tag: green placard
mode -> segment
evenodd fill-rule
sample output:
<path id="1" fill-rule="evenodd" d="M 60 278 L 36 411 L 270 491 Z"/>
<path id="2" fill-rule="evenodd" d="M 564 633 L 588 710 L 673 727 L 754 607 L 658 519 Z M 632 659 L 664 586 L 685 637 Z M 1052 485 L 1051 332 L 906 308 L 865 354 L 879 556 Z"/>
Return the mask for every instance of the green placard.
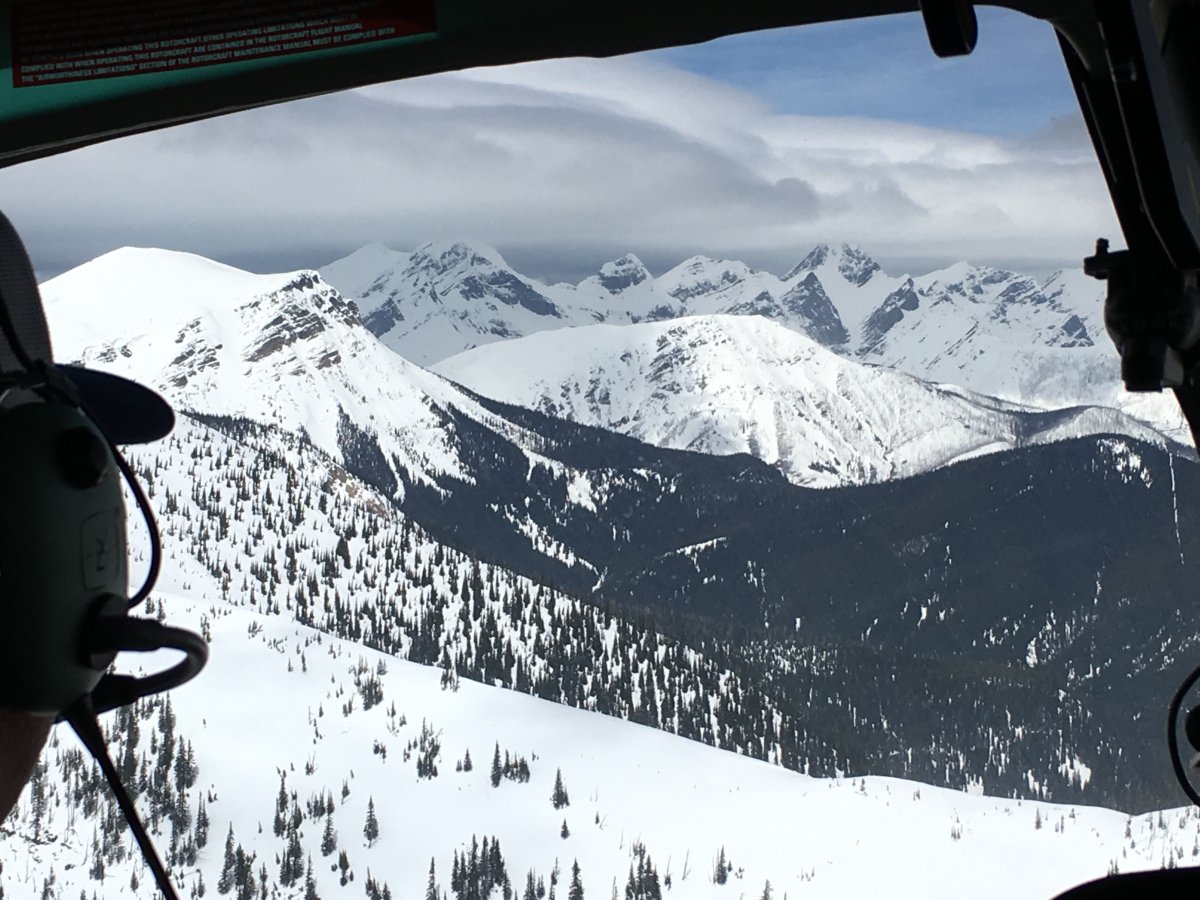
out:
<path id="1" fill-rule="evenodd" d="M 296 64 L 339 60 L 362 53 L 429 40 L 436 32 L 435 0 L 246 0 L 204 3 L 190 0 L 15 0 L 0 5 L 0 122 L 84 106 L 105 100 L 224 79 L 230 76 Z"/>

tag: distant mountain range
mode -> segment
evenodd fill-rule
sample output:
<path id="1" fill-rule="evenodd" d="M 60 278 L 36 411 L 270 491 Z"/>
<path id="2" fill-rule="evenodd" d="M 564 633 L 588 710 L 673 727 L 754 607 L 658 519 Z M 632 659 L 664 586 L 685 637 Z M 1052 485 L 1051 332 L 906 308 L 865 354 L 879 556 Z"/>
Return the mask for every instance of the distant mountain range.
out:
<path id="1" fill-rule="evenodd" d="M 1103 285 L 1077 271 L 1061 271 L 1041 280 L 1010 271 L 961 263 L 920 276 L 891 276 L 857 247 L 817 246 L 782 277 L 755 270 L 743 262 L 695 256 L 655 278 L 632 253 L 603 266 L 597 274 L 577 284 L 545 285 L 512 269 L 496 250 L 476 243 L 427 244 L 408 254 L 372 244 L 320 270 L 325 279 L 358 304 L 366 326 L 398 354 L 424 366 L 476 347 L 543 331 L 601 323 L 626 324 L 712 314 L 756 315 L 772 320 L 850 358 L 889 367 L 931 382 L 954 384 L 991 397 L 1044 408 L 1097 405 L 1120 409 L 1185 441 L 1187 430 L 1169 395 L 1126 395 L 1119 382 L 1117 358 L 1105 333 L 1102 318 Z"/>
<path id="2" fill-rule="evenodd" d="M 832 490 L 806 490 L 755 456 L 684 452 L 480 396 L 399 357 L 373 337 L 359 308 L 314 271 L 255 276 L 186 254 L 127 249 L 99 258 L 42 286 L 58 354 L 123 373 L 156 386 L 209 432 L 189 432 L 142 463 L 177 492 L 155 497 L 169 512 L 167 528 L 232 596 L 429 663 L 440 651 L 416 597 L 498 596 L 521 577 L 554 589 L 554 610 L 604 609 L 649 659 L 672 641 L 680 660 L 705 660 L 718 728 L 696 713 L 687 729 L 794 768 L 828 772 L 842 766 L 962 787 L 980 783 L 991 793 L 1148 807 L 1175 797 L 1156 752 L 1159 719 L 1140 715 L 1146 697 L 1160 697 L 1195 644 L 1195 630 L 1179 602 L 1194 581 L 1200 482 L 1194 463 L 1169 444 L 1095 434 L 1045 446 L 1020 445 L 1087 430 L 1088 412 L 1038 414 L 830 355 L 811 339 L 754 318 L 698 317 L 610 329 L 630 371 L 653 386 L 679 382 L 674 396 L 705 400 L 696 377 L 762 379 L 764 403 L 800 402 L 810 425 L 780 432 L 812 440 L 812 452 L 780 454 L 812 472 L 866 481 L 919 471 L 913 478 Z M 621 662 L 602 653 L 604 628 L 587 612 L 587 631 L 534 634 L 516 622 L 512 641 L 528 642 L 546 682 L 520 681 L 485 607 L 468 602 L 434 631 L 452 630 L 473 677 L 526 689 L 543 682 L 554 698 L 670 727 L 679 705 L 643 705 Z M 356 514 L 327 526 L 330 490 L 396 509 L 410 525 L 389 537 Z M 433 574 L 451 550 L 467 566 L 499 566 L 465 588 L 462 574 Z M 917 406 L 932 401 L 962 421 L 942 437 Z M 1005 441 L 1017 449 L 927 469 Z M 397 551 L 407 547 L 387 578 L 367 562 Z M 663 674 L 664 684 L 691 684 L 683 662 Z M 844 283 L 876 278 L 860 260 Z M 722 395 L 733 404 L 752 402 L 741 387 Z M 413 557 L 414 527 L 429 548 Z M 626 389 L 617 372 L 609 393 Z"/>
<path id="3" fill-rule="evenodd" d="M 596 325 L 550 331 L 486 345 L 434 364 L 433 370 L 481 394 L 569 420 L 613 430 L 661 447 L 720 454 L 747 453 L 778 467 L 793 483 L 820 487 L 875 482 L 913 475 L 974 456 L 1091 434 L 1124 434 L 1148 441 L 1163 441 L 1156 431 L 1121 412 L 1091 405 L 1048 411 L 1006 403 L 952 386 L 929 383 L 890 368 L 863 364 L 830 351 L 805 335 L 758 315 L 701 315 L 625 326 Z"/>

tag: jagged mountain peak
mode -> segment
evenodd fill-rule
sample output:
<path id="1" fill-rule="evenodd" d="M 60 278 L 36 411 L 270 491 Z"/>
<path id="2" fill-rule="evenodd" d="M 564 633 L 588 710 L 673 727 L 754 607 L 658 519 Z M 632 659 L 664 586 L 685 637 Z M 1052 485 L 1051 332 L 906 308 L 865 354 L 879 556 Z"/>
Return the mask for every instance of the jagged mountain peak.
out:
<path id="1" fill-rule="evenodd" d="M 842 244 L 838 262 L 838 271 L 846 281 L 860 287 L 868 282 L 882 268 L 872 258 L 859 248 L 848 244 Z"/>
<path id="2" fill-rule="evenodd" d="M 412 254 L 412 264 L 440 276 L 467 268 L 493 267 L 505 269 L 511 268 L 497 249 L 491 246 L 477 241 L 454 240 L 428 242 L 418 247 Z"/>
<path id="3" fill-rule="evenodd" d="M 784 276 L 784 280 L 788 281 L 804 273 L 812 271 L 822 266 L 830 255 L 831 249 L 828 244 L 819 244 L 811 250 Z"/>
<path id="4" fill-rule="evenodd" d="M 727 295 L 731 289 L 742 289 L 747 283 L 760 281 L 761 274 L 743 262 L 699 255 L 695 255 L 682 262 L 657 279 L 656 285 L 672 298 L 685 304 L 694 299 L 708 296 Z M 778 280 L 768 276 L 776 285 Z M 710 313 L 716 310 L 703 310 Z"/>
<path id="5" fill-rule="evenodd" d="M 780 300 L 780 306 L 790 315 L 795 326 L 811 338 L 827 346 L 839 346 L 848 342 L 849 334 L 835 306 L 829 297 L 815 272 L 808 272 L 787 290 Z"/>
<path id="6" fill-rule="evenodd" d="M 709 272 L 714 270 L 734 274 L 757 274 L 757 270 L 740 260 L 696 254 L 690 257 L 671 270 L 679 272 Z"/>
<path id="7" fill-rule="evenodd" d="M 845 242 L 836 247 L 829 244 L 820 244 L 815 247 L 783 277 L 784 282 L 790 281 L 808 273 L 832 267 L 846 281 L 859 288 L 864 285 L 882 268 L 867 253 L 857 246 Z"/>
<path id="8" fill-rule="evenodd" d="M 401 269 L 408 264 L 411 254 L 390 248 L 381 243 L 375 242 L 363 246 L 346 256 L 326 265 L 319 270 L 325 280 L 336 287 L 346 297 L 357 298 L 365 314 L 381 302 L 371 296 L 380 294 L 388 275 Z"/>
<path id="9" fill-rule="evenodd" d="M 652 276 L 639 257 L 632 253 L 628 253 L 618 259 L 605 263 L 600 269 L 596 277 L 600 285 L 606 290 L 612 293 L 619 293 L 629 288 L 649 281 Z"/>

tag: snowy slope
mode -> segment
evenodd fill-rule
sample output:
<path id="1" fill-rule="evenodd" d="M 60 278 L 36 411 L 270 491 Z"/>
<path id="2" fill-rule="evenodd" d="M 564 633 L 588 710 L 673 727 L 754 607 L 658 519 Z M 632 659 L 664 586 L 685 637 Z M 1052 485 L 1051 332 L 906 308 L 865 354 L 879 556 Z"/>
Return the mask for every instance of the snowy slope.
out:
<path id="1" fill-rule="evenodd" d="M 985 798 L 889 778 L 815 779 L 643 727 L 469 682 L 444 691 L 436 668 L 407 663 L 287 621 L 203 599 L 209 590 L 194 584 L 190 598 L 166 596 L 171 622 L 210 632 L 213 660 L 198 680 L 172 694 L 176 738 L 191 742 L 198 771 L 196 786 L 182 794 L 194 820 L 200 796 L 205 796 L 209 838 L 194 864 L 176 862 L 175 881 L 184 892 L 203 881 L 210 893 L 220 882 L 226 834 L 254 858 L 255 884 L 263 865 L 274 886 L 288 842 L 271 828 L 282 778 L 302 819 L 297 833 L 320 897 L 341 896 L 335 861 L 344 850 L 360 892 L 369 874 L 398 898 L 424 896 L 432 859 L 440 886 L 449 891 L 452 854 L 485 835 L 499 839 L 507 874 L 519 893 L 529 870 L 547 881 L 556 864 L 562 873 L 557 895 L 565 896 L 572 863 L 578 860 L 585 896 L 608 897 L 613 883 L 623 893 L 635 841 L 644 845 L 661 878 L 671 874 L 671 896 L 710 899 L 760 895 L 767 880 L 776 896 L 1011 897 L 1046 897 L 1117 866 L 1123 872 L 1193 859 L 1200 821 L 1193 809 L 1129 818 L 1111 810 Z M 75 740 L 60 728 L 47 752 L 44 809 L 36 842 L 28 789 L 0 849 L 9 895 L 35 896 L 53 872 L 59 896 L 152 897 L 154 892 L 125 832 L 119 832 L 127 857 L 107 863 L 100 881 L 92 876 L 98 820 L 73 810 L 64 787 L 73 780 Z M 530 781 L 490 783 L 490 761 L 496 745 L 529 761 Z M 424 724 L 438 737 L 437 777 L 418 778 L 416 744 Z M 722 849 L 733 868 L 724 886 L 712 883 L 713 864 Z M 364 710 L 362 675 L 374 677 L 383 701 Z M 556 810 L 549 800 L 559 770 L 571 804 Z M 315 797 L 334 798 L 332 814 L 305 815 L 306 803 Z M 363 834 L 370 801 L 376 810 L 379 837 L 370 847 Z M 154 766 L 149 737 L 157 717 L 142 722 L 139 750 Z M 320 853 L 326 817 L 332 824 L 336 849 L 327 857 Z M 164 818 L 155 841 L 166 855 L 174 826 Z M 474 766 L 468 773 L 454 768 L 469 750 Z M 280 896 L 302 896 L 303 881 Z M 181 847 L 195 829 L 179 828 Z M 112 736 L 119 757 L 123 735 Z"/>
<path id="2" fill-rule="evenodd" d="M 57 356 L 116 372 L 156 387 L 179 409 L 243 417 L 304 433 L 320 448 L 340 459 L 351 430 L 376 437 L 385 462 L 401 480 L 425 481 L 444 475 L 469 481 L 451 431 L 444 426 L 450 408 L 502 430 L 515 441 L 522 437 L 460 390 L 388 350 L 365 329 L 356 308 L 312 271 L 256 276 L 191 255 L 167 251 L 126 248 L 105 255 L 43 284 L 42 290 Z"/>
<path id="3" fill-rule="evenodd" d="M 290 839 L 273 828 L 281 774 L 302 871 L 310 859 L 317 895 L 340 896 L 337 857 L 345 850 L 356 896 L 370 876 L 396 897 L 423 896 L 430 858 L 447 893 L 453 854 L 484 835 L 500 839 L 507 873 L 519 892 L 529 869 L 547 881 L 557 858 L 562 874 L 557 895 L 565 897 L 571 862 L 578 859 L 587 896 L 609 896 L 614 878 L 623 891 L 635 842 L 643 844 L 675 897 L 760 896 L 768 879 L 776 896 L 857 897 L 887 889 L 897 896 L 1045 896 L 1116 865 L 1123 870 L 1192 861 L 1200 817 L 1184 811 L 1135 818 L 1107 810 L 975 797 L 892 778 L 815 779 L 677 736 L 690 710 L 711 729 L 707 742 L 742 749 L 741 710 L 783 739 L 794 724 L 746 679 L 715 666 L 703 654 L 445 547 L 321 453 L 277 429 L 244 428 L 229 436 L 185 418 L 166 441 L 131 452 L 159 512 L 166 549 L 161 606 L 168 620 L 212 635 L 212 662 L 202 677 L 173 695 L 173 758 L 189 746 L 199 774 L 192 785 L 168 764 L 162 708 L 142 707 L 139 744 L 127 754 L 129 723 L 109 717 L 118 756 L 138 772 L 145 812 L 186 893 L 203 882 L 208 896 L 220 885 L 225 835 L 254 860 L 248 870 L 278 886 Z M 53 876 L 51 896 L 153 897 L 124 831 L 99 802 L 95 774 L 62 734 L 41 775 L 0 842 L 6 896 L 37 896 Z M 491 786 L 489 761 L 496 745 L 529 763 L 530 779 Z M 880 700 L 824 696 L 808 714 L 814 726 L 835 702 L 850 703 L 862 738 L 864 711 Z M 472 682 L 471 677 L 593 709 L 616 703 L 608 717 Z M 734 868 L 723 887 L 706 878 L 722 848 Z M 572 802 L 556 811 L 549 801 L 559 769 Z M 361 836 L 372 800 L 381 832 L 373 847 Z M 202 797 L 209 827 L 206 846 L 193 848 Z M 327 819 L 336 833 L 331 854 L 321 853 Z M 650 715 L 661 731 L 615 719 Z M 280 897 L 303 897 L 303 881 L 279 888 Z M 418 776 L 418 759 L 436 764 L 436 778 Z M 469 750 L 474 764 L 471 772 L 454 771 Z M 1021 730 L 1023 709 L 1011 708 L 1012 728 Z M 144 564 L 144 546 L 135 538 L 135 562 Z"/>
<path id="4" fill-rule="evenodd" d="M 974 455 L 1094 433 L 1122 433 L 1160 441 L 1154 431 L 1113 410 L 1083 407 L 1052 413 L 1034 411 L 843 358 L 785 326 L 757 316 L 695 316 L 671 321 L 623 326 L 600 325 L 546 332 L 469 351 L 436 364 L 435 370 L 479 393 L 575 421 L 618 431 L 659 446 L 718 454 L 750 453 L 778 467 L 795 483 L 816 486 L 872 482 L 916 474 Z"/>

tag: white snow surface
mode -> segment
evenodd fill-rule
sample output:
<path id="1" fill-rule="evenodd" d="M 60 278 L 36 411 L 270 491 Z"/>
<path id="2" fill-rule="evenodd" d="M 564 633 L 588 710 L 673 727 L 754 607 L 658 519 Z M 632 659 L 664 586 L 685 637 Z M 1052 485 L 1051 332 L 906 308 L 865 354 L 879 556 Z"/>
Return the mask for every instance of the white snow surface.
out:
<path id="1" fill-rule="evenodd" d="M 615 430 L 659 446 L 718 454 L 749 453 L 777 466 L 795 483 L 823 487 L 909 476 L 976 455 L 1096 433 L 1119 433 L 1161 443 L 1160 434 L 1118 411 L 1088 406 L 1049 414 L 921 380 L 886 367 L 867 365 L 842 357 L 787 327 L 759 316 L 712 315 L 622 326 L 600 325 L 552 331 L 480 347 L 435 364 L 434 370 L 481 394 L 586 424 Z"/>
<path id="2" fill-rule="evenodd" d="M 104 255 L 41 285 L 57 358 L 125 375 L 160 390 L 177 409 L 248 418 L 305 433 L 319 447 L 340 460 L 339 423 L 343 413 L 359 428 L 375 435 L 387 460 L 419 481 L 443 474 L 464 478 L 452 436 L 444 426 L 444 413 L 450 406 L 520 440 L 519 432 L 493 416 L 458 388 L 390 351 L 364 328 L 356 308 L 312 271 L 257 276 L 189 254 L 161 250 L 127 248 Z M 367 250 L 377 262 L 383 251 Z"/>
<path id="3" fill-rule="evenodd" d="M 502 431 L 534 461 L 531 444 L 465 392 L 389 350 L 475 345 L 482 308 L 489 342 L 434 365 L 438 372 L 484 395 L 625 433 L 659 446 L 721 454 L 747 452 L 778 466 L 796 483 L 818 487 L 904 477 L 973 456 L 1056 439 L 1108 431 L 1156 441 L 1161 437 L 1136 419 L 1163 420 L 1146 405 L 1164 399 L 1125 401 L 1110 384 L 1096 404 L 1032 418 L 1025 407 L 901 374 L 907 368 L 963 377 L 982 372 L 1015 398 L 1034 391 L 1013 380 L 1048 366 L 1062 382 L 1093 376 L 1110 361 L 1087 347 L 1029 344 L 1023 352 L 1011 349 L 1016 322 L 1028 331 L 1050 305 L 1066 315 L 1067 275 L 1054 280 L 1057 299 L 1039 301 L 1026 283 L 962 264 L 927 280 L 928 291 L 944 290 L 948 299 L 933 301 L 923 294 L 860 358 L 845 349 L 875 325 L 839 321 L 830 301 L 845 306 L 896 286 L 860 250 L 817 248 L 783 280 L 738 263 L 695 257 L 655 280 L 631 253 L 577 286 L 544 287 L 513 272 L 490 246 L 428 243 L 409 255 L 372 244 L 322 270 L 257 276 L 183 252 L 127 248 L 104 255 L 41 286 L 58 356 L 132 377 L 160 389 L 177 408 L 250 418 L 306 433 L 315 444 L 338 458 L 341 417 L 374 436 L 392 467 L 419 482 L 446 475 L 467 479 L 444 418 L 451 408 Z M 962 320 L 959 307 L 980 319 L 1005 310 L 985 342 L 978 325 L 948 352 L 932 352 L 922 321 L 947 331 Z M 841 328 L 852 337 L 835 353 L 804 334 L 828 336 Z M 1015 284 L 1014 299 L 1001 305 L 994 286 Z M 325 278 L 336 278 L 359 298 L 351 304 Z M 367 330 L 402 314 L 378 340 Z M 1100 407 L 1130 405 L 1134 417 Z M 661 321 L 643 321 L 656 308 Z M 727 306 L 741 315 L 714 314 Z"/>
<path id="4" fill-rule="evenodd" d="M 196 865 L 176 874 L 182 891 L 194 886 L 198 870 L 214 896 L 227 831 L 273 873 L 283 843 L 270 826 L 282 771 L 300 799 L 329 792 L 338 800 L 332 820 L 357 878 L 346 896 L 359 896 L 368 871 L 398 898 L 423 896 L 431 857 L 447 890 L 452 852 L 475 836 L 498 836 L 510 876 L 519 891 L 529 868 L 546 877 L 556 861 L 564 875 L 557 892 L 564 897 L 571 864 L 578 860 L 587 897 L 608 897 L 614 878 L 623 894 L 633 841 L 644 842 L 660 873 L 673 876 L 670 896 L 684 898 L 759 896 L 767 879 L 777 897 L 1049 897 L 1075 883 L 1104 875 L 1113 859 L 1123 871 L 1157 867 L 1198 840 L 1200 819 L 1190 810 L 1169 810 L 1160 828 L 1154 813 L 1132 819 L 1130 840 L 1124 838 L 1127 816 L 1107 809 L 994 799 L 888 778 L 816 779 L 623 721 L 464 681 L 457 691 L 441 690 L 438 669 L 404 662 L 271 616 L 208 601 L 194 584 L 190 599 L 166 595 L 171 622 L 195 629 L 207 617 L 212 631 L 212 660 L 202 676 L 172 694 L 178 734 L 193 743 L 200 772 L 198 791 L 211 791 L 209 840 Z M 72 825 L 71 804 L 51 782 L 48 819 L 39 842 L 32 839 L 28 790 L 0 847 L 7 896 L 35 897 L 52 866 L 63 898 L 99 890 L 105 898 L 153 897 L 154 889 L 139 859 L 109 866 L 102 886 L 88 877 L 91 826 Z M 438 778 L 420 781 L 401 752 L 424 722 L 435 728 L 443 747 Z M 342 896 L 330 859 L 319 854 L 323 821 L 308 820 L 301 829 L 321 897 Z M 344 715 L 340 707 L 355 694 L 354 669 L 382 664 L 383 704 Z M 495 743 L 530 759 L 531 781 L 490 786 L 489 765 Z M 722 886 L 711 883 L 713 861 L 722 846 L 736 873 Z M 369 848 L 361 832 L 370 799 L 374 799 L 381 837 Z M 73 736 L 60 726 L 46 752 L 51 760 L 77 746 Z M 572 800 L 566 809 L 554 810 L 549 800 L 557 769 Z M 456 773 L 453 762 L 470 749 L 474 771 Z M 136 892 L 129 887 L 134 869 L 142 881 Z M 387 747 L 386 757 L 373 751 L 376 741 Z M 571 836 L 559 836 L 565 818 Z"/>
<path id="5" fill-rule="evenodd" d="M 988 798 L 884 778 L 816 779 L 636 725 L 463 680 L 457 691 L 441 690 L 439 669 L 408 663 L 294 623 L 291 586 L 271 598 L 253 594 L 266 561 L 286 571 L 288 556 L 278 534 L 256 535 L 257 518 L 289 507 L 237 492 L 253 461 L 249 444 L 214 436 L 210 454 L 197 452 L 204 429 L 184 418 L 169 440 L 132 452 L 135 463 L 155 467 L 150 499 L 159 506 L 167 552 L 160 587 L 169 623 L 199 629 L 207 619 L 213 638 L 210 666 L 197 680 L 172 694 L 178 734 L 193 743 L 201 775 L 191 798 L 211 790 L 209 844 L 175 876 L 186 895 L 202 873 L 209 895 L 215 894 L 227 830 L 275 876 L 282 845 L 270 826 L 281 771 L 300 801 L 324 791 L 338 799 L 332 818 L 357 880 L 343 891 L 320 849 L 323 822 L 305 820 L 302 839 L 322 897 L 360 896 L 368 871 L 398 898 L 422 897 L 431 856 L 443 888 L 448 888 L 451 854 L 476 836 L 497 836 L 517 891 L 530 868 L 547 878 L 556 859 L 563 872 L 557 895 L 565 897 L 571 862 L 578 859 L 588 897 L 608 897 L 614 880 L 623 891 L 633 842 L 644 842 L 662 875 L 672 874 L 671 897 L 706 899 L 760 896 L 768 879 L 775 896 L 1045 897 L 1116 866 L 1125 871 L 1184 861 L 1200 837 L 1200 816 L 1183 810 L 1133 818 L 1110 810 Z M 145 280 L 114 278 L 93 320 L 53 281 L 46 288 L 60 358 L 82 357 L 159 385 L 178 402 L 213 392 L 203 408 L 281 422 L 312 408 L 317 415 L 336 415 L 323 390 L 367 414 L 381 403 L 392 416 L 433 404 L 472 401 L 439 378 L 402 361 L 361 333 L 354 310 L 310 272 L 253 277 L 199 260 L 133 251 L 145 264 Z M 101 883 L 89 876 L 96 823 L 78 815 L 77 801 L 51 779 L 45 820 L 36 836 L 27 792 L 0 843 L 6 897 L 38 897 L 51 871 L 60 897 L 152 898 L 156 892 L 137 859 L 109 864 Z M 272 492 L 293 502 L 327 484 L 331 509 L 349 501 L 399 515 L 351 478 L 281 439 L 267 447 L 296 468 L 270 478 Z M 299 581 L 335 544 L 334 518 L 314 506 L 286 521 L 298 546 Z M 439 734 L 439 777 L 421 781 L 403 751 L 425 721 Z M 530 760 L 531 781 L 491 786 L 487 776 L 495 743 Z M 338 600 L 352 605 L 375 597 L 363 574 L 349 566 L 341 573 Z M 384 702 L 365 711 L 353 685 L 356 670 L 379 671 Z M 214 493 L 231 513 L 227 522 L 201 521 L 194 496 Z M 374 590 L 412 606 L 430 599 L 413 584 L 385 582 Z M 735 868 L 728 884 L 718 887 L 707 877 L 721 846 Z M 52 765 L 78 747 L 61 728 L 45 755 Z M 380 840 L 368 848 L 361 831 L 372 798 L 380 821 Z M 565 810 L 551 808 L 551 785 L 560 768 L 572 802 Z M 438 551 L 416 533 L 408 553 L 428 559 Z M 454 772 L 454 761 L 469 749 L 475 766 L 471 773 Z M 596 487 L 579 480 L 572 497 L 586 505 Z M 360 535 L 349 542 L 356 558 L 370 551 Z M 164 854 L 169 826 L 162 822 L 157 840 Z M 158 668 L 154 656 L 124 665 Z M 135 539 L 135 573 L 146 555 Z M 460 623 L 458 611 L 448 604 L 442 614 Z M 139 750 L 149 754 L 148 727 Z M 196 278 L 176 287 L 176 274 Z M 301 886 L 279 895 L 302 897 Z M 559 837 L 564 817 L 572 834 Z"/>
<path id="6" fill-rule="evenodd" d="M 1043 279 L 963 262 L 920 276 L 888 275 L 863 251 L 849 245 L 818 245 L 783 277 L 755 270 L 740 261 L 695 256 L 654 278 L 633 254 L 603 265 L 599 273 L 578 283 L 548 286 L 513 271 L 492 248 L 460 243 L 408 255 L 367 248 L 322 270 L 329 281 L 373 311 L 386 302 L 389 313 L 368 323 L 391 349 L 425 366 L 471 348 L 547 330 L 594 323 L 621 324 L 717 313 L 758 314 L 824 342 L 843 355 L 890 367 L 929 381 L 961 385 L 977 393 L 1045 408 L 1097 405 L 1117 408 L 1181 440 L 1189 439 L 1185 424 L 1170 394 L 1127 394 L 1120 385 L 1118 360 L 1102 322 L 1104 286 L 1080 271 L 1062 270 Z M 514 284 L 553 308 L 515 302 Z"/>

